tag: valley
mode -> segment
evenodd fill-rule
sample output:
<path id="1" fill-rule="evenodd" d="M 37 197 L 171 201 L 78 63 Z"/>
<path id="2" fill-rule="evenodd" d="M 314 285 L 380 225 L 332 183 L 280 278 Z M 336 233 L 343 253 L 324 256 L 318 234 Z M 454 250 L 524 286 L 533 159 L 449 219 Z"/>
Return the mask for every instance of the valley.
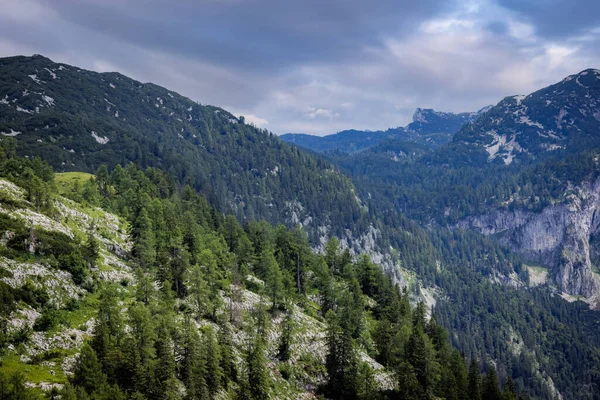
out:
<path id="1" fill-rule="evenodd" d="M 275 136 L 216 106 L 201 105 L 170 90 L 116 73 L 95 73 L 37 56 L 0 59 L 0 128 L 3 150 L 0 174 L 1 260 L 3 289 L 1 373 L 17 376 L 5 386 L 23 388 L 33 397 L 60 393 L 68 399 L 101 398 L 355 398 L 360 399 L 407 398 L 482 399 L 482 391 L 510 399 L 596 399 L 599 392 L 596 366 L 600 360 L 598 245 L 598 148 L 600 80 L 597 71 L 587 70 L 527 96 L 509 97 L 478 112 L 455 114 L 419 108 L 408 126 L 373 132 L 350 130 L 321 138 L 295 135 Z"/>

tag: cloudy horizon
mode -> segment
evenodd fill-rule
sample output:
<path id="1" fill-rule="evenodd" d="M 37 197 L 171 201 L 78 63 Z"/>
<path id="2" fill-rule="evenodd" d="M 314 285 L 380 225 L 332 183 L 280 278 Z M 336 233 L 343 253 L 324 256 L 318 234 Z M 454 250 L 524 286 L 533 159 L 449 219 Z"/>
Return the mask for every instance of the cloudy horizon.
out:
<path id="1" fill-rule="evenodd" d="M 417 107 L 455 112 L 474 111 L 514 94 L 527 94 L 587 68 L 600 68 L 600 27 L 597 23 L 600 2 L 555 0 L 416 1 L 383 0 L 371 2 L 345 0 L 288 2 L 273 0 L 214 0 L 169 2 L 161 0 L 2 0 L 4 10 L 0 15 L 0 56 L 41 54 L 57 61 L 100 72 L 117 71 L 140 81 L 156 83 L 204 104 L 215 104 L 277 134 L 296 132 L 323 135 L 349 128 L 374 130 L 406 125 Z"/>

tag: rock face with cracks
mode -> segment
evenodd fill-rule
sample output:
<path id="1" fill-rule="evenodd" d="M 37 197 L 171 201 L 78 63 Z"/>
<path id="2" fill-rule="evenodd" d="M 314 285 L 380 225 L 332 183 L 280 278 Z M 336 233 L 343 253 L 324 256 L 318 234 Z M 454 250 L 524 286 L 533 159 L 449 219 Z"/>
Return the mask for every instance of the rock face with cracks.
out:
<path id="1" fill-rule="evenodd" d="M 593 182 L 585 182 L 579 186 L 571 189 L 563 202 L 547 206 L 539 213 L 519 210 L 511 211 L 495 210 L 485 215 L 470 217 L 459 223 L 459 228 L 472 228 L 486 235 L 496 235 L 502 243 L 508 246 L 514 251 L 522 255 L 525 261 L 549 267 L 548 278 L 559 290 L 573 296 L 582 296 L 589 299 L 595 298 L 600 290 L 600 278 L 594 271 L 600 252 L 600 244 L 596 237 L 600 231 L 600 179 Z"/>

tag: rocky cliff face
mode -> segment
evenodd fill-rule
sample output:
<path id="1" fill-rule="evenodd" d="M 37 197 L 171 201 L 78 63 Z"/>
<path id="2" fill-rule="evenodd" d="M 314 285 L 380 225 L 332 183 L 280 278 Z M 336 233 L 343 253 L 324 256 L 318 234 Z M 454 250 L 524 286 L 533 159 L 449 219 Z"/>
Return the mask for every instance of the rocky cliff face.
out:
<path id="1" fill-rule="evenodd" d="M 593 263 L 599 253 L 600 243 L 595 239 L 600 231 L 600 179 L 570 189 L 565 201 L 548 206 L 540 213 L 518 210 L 514 211 L 496 210 L 484 215 L 468 218 L 459 223 L 459 227 L 475 229 L 485 235 L 495 235 L 503 243 L 523 256 L 526 261 L 549 267 L 549 277 L 559 290 L 573 296 L 582 296 L 595 303 L 595 298 L 600 291 L 600 280 Z"/>

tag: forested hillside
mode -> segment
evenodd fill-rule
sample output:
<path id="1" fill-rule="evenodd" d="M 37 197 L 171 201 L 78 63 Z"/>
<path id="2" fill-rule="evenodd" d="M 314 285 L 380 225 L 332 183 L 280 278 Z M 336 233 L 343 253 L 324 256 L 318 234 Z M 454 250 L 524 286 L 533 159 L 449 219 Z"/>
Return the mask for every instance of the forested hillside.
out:
<path id="1" fill-rule="evenodd" d="M 484 352 L 512 366 L 514 376 L 529 376 L 527 385 L 543 391 L 543 385 L 535 377 L 535 371 L 545 371 L 564 398 L 588 398 L 596 392 L 584 376 L 592 372 L 598 356 L 597 313 L 582 303 L 568 304 L 564 301 L 584 300 L 595 310 L 598 306 L 598 200 L 598 149 L 592 145 L 598 136 L 594 126 L 596 73 L 585 71 L 529 96 L 507 98 L 458 133 L 454 143 L 433 151 L 398 141 L 390 141 L 358 154 L 331 154 L 327 158 L 351 176 L 371 215 L 377 215 L 387 230 L 387 244 L 399 250 L 404 265 L 440 288 L 449 301 L 439 301 L 435 307 L 449 318 L 439 320 L 452 332 L 464 332 L 453 338 L 458 347 L 469 354 L 469 348 Z M 518 130 L 517 141 L 528 144 L 530 150 L 513 153 L 515 162 L 507 163 L 490 155 L 483 146 L 493 146 L 482 134 L 493 128 L 496 135 L 512 135 Z M 517 109 L 533 121 L 539 121 L 545 113 L 557 112 L 562 107 L 586 114 L 584 119 L 574 111 L 562 130 L 543 124 L 554 132 L 547 132 L 512 113 Z M 560 135 L 562 148 L 540 149 L 556 140 L 550 134 Z M 568 364 L 575 373 L 564 373 L 563 366 Z M 465 138 L 470 131 L 480 142 Z M 533 322 L 543 324 L 537 329 L 530 329 Z"/>
<path id="2" fill-rule="evenodd" d="M 36 56 L 2 59 L 0 82 L 0 129 L 4 148 L 2 213 L 6 215 L 2 240 L 6 295 L 3 369 L 10 377 L 7 390 L 19 392 L 23 380 L 47 389 L 71 380 L 64 396 L 159 398 L 258 398 L 268 392 L 272 398 L 300 398 L 316 393 L 331 398 L 477 398 L 477 373 L 486 372 L 486 398 L 497 398 L 500 381 L 509 400 L 515 391 L 535 399 L 595 399 L 599 397 L 597 366 L 600 361 L 600 318 L 578 299 L 593 303 L 595 271 L 599 203 L 595 188 L 597 152 L 592 150 L 565 158 L 563 151 L 506 165 L 493 160 L 476 144 L 458 140 L 441 148 L 414 141 L 385 140 L 358 154 L 329 153 L 327 160 L 289 145 L 219 108 L 200 105 L 158 86 L 137 82 L 116 73 L 98 74 Z M 566 235 L 541 252 L 518 245 L 539 244 L 540 225 Z M 470 384 L 465 387 L 463 359 L 472 364 Z M 74 355 L 81 351 L 87 361 L 77 364 Z M 540 262 L 547 259 L 559 260 L 554 266 Z M 573 221 L 555 228 L 553 221 Z M 61 173 L 53 175 L 46 161 Z"/>
<path id="3" fill-rule="evenodd" d="M 272 223 L 304 223 L 316 242 L 319 226 L 340 237 L 347 228 L 366 230 L 360 205 L 354 193 L 351 182 L 328 163 L 282 143 L 275 135 L 250 125 L 221 108 L 199 104 L 159 86 L 141 83 L 117 73 L 97 73 L 54 62 L 41 56 L 18 57 L 0 59 L 0 134 L 19 138 L 20 154 L 26 156 L 40 156 L 58 171 L 79 171 L 94 172 L 102 163 L 114 168 L 116 164 L 138 163 L 142 168 L 153 167 L 166 171 L 180 183 L 188 183 L 205 196 L 222 212 L 232 213 L 245 220 L 265 218 Z"/>
<path id="4" fill-rule="evenodd" d="M 2 242 L 0 247 L 2 307 L 0 317 L 0 395 L 2 399 L 227 399 L 308 398 L 317 394 L 333 399 L 517 399 L 515 386 L 510 377 L 501 388 L 495 367 L 471 357 L 469 368 L 463 356 L 449 345 L 447 334 L 434 317 L 427 319 L 424 303 L 411 308 L 408 293 L 399 289 L 366 255 L 353 260 L 334 238 L 328 242 L 323 256 L 311 252 L 304 232 L 254 221 L 241 226 L 235 217 L 220 214 L 189 186 L 178 186 L 161 171 L 132 164 L 110 170 L 102 165 L 95 176 L 70 173 L 55 175 L 50 167 L 39 159 L 28 160 L 16 156 L 14 139 L 4 139 L 0 145 L 0 179 Z"/>

